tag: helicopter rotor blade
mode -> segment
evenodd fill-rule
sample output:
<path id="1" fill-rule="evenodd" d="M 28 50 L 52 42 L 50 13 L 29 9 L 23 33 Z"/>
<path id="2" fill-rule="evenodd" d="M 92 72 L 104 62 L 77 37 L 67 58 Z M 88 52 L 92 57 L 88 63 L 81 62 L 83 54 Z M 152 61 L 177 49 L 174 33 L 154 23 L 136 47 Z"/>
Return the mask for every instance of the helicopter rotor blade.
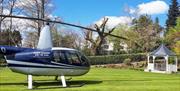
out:
<path id="1" fill-rule="evenodd" d="M 0 17 L 4 17 L 13 18 L 28 19 L 29 20 L 37 20 L 47 22 L 54 23 L 58 23 L 64 25 L 66 25 L 79 28 L 89 30 L 94 32 L 98 32 L 94 29 L 85 27 L 78 25 L 73 24 L 60 21 L 54 21 L 46 19 L 42 19 L 30 17 L 17 16 L 11 15 L 0 15 Z M 111 36 L 122 39 L 128 40 L 130 40 L 124 37 L 119 36 L 107 33 L 103 33 L 106 34 L 110 36 Z"/>

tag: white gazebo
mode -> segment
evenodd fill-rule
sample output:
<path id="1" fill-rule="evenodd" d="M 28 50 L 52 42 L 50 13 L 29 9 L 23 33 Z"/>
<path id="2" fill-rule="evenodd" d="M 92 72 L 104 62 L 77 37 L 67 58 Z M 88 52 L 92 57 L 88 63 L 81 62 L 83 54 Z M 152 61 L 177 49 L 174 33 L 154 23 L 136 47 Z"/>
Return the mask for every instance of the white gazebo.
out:
<path id="1" fill-rule="evenodd" d="M 151 72 L 164 73 L 168 73 L 177 72 L 177 64 L 178 66 L 177 58 L 176 54 L 170 50 L 163 44 L 161 44 L 158 48 L 151 53 L 147 55 L 148 63 L 148 65 L 146 69 L 144 70 L 147 72 Z"/>

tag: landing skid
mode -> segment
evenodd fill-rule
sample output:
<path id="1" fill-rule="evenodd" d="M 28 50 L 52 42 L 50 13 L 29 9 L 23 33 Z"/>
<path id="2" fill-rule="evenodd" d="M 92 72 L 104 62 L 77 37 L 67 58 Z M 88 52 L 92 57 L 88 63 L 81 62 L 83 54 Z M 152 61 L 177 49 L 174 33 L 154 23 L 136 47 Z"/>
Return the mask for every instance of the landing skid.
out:
<path id="1" fill-rule="evenodd" d="M 61 82 L 62 86 L 54 87 L 57 88 L 62 88 L 60 87 L 64 88 L 68 88 L 77 87 L 81 87 L 85 85 L 85 83 L 83 83 L 79 85 L 67 85 L 66 80 L 68 81 L 72 79 L 72 78 L 65 79 L 65 75 L 64 77 L 63 75 L 59 77 L 61 77 Z M 28 89 L 33 89 L 33 82 L 34 84 L 33 80 L 33 76 L 31 75 L 26 76 L 28 77 Z"/>
<path id="2" fill-rule="evenodd" d="M 62 86 L 55 86 L 43 87 L 37 87 L 39 86 L 32 88 L 35 89 L 39 90 L 40 88 L 40 90 L 43 89 L 56 89 L 65 88 Z M 76 88 L 81 87 L 85 85 L 85 83 L 78 85 L 67 85 L 66 89 L 67 88 Z"/>
<path id="3" fill-rule="evenodd" d="M 68 81 L 69 81 L 73 78 L 71 77 L 69 78 L 65 79 Z"/>
<path id="4" fill-rule="evenodd" d="M 73 78 L 71 77 L 69 78 L 67 78 L 66 81 L 69 81 Z M 55 80 L 58 81 L 58 77 L 60 76 L 55 76 Z"/>

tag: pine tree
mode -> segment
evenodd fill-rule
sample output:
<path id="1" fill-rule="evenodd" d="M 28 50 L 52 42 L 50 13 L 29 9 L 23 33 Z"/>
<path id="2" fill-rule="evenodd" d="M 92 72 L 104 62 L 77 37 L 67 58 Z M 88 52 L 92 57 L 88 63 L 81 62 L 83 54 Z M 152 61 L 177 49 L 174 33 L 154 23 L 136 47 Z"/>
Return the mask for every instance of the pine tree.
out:
<path id="1" fill-rule="evenodd" d="M 155 29 L 153 30 L 160 31 L 159 18 L 157 16 L 155 19 L 154 27 Z"/>
<path id="2" fill-rule="evenodd" d="M 168 18 L 166 22 L 167 30 L 171 27 L 174 27 L 176 24 L 176 20 L 179 15 L 180 17 L 180 12 L 177 0 L 172 0 L 172 4 L 170 6 L 168 13 Z"/>

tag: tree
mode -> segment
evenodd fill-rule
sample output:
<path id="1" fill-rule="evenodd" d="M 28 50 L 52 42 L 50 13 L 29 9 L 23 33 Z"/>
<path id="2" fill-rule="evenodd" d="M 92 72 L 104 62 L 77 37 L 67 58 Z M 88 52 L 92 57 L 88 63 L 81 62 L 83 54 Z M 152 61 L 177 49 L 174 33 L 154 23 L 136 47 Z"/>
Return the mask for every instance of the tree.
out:
<path id="1" fill-rule="evenodd" d="M 4 45 L 15 46 L 20 46 L 21 44 L 22 37 L 21 36 L 20 32 L 15 30 L 14 31 L 4 30 L 6 31 L 2 31 L 0 34 L 0 36 L 4 37 L 0 39 L 0 45 Z M 11 37 L 13 37 L 13 40 L 9 38 Z M 13 35 L 14 36 L 12 36 L 12 35 Z"/>
<path id="2" fill-rule="evenodd" d="M 3 17 L 0 17 L 0 35 L 1 35 L 0 38 L 1 39 L 3 38 L 1 37 L 4 36 L 9 39 L 8 40 L 8 41 L 10 42 L 6 43 L 8 42 L 1 42 L 3 43 L 1 44 L 8 45 L 13 45 L 20 46 L 21 44 L 21 39 L 22 41 L 21 36 L 19 30 L 17 26 L 17 22 L 16 24 L 13 24 L 13 20 L 15 19 Z M 5 15 L 11 15 L 15 13 L 19 13 L 21 11 L 17 8 L 19 7 L 16 7 L 17 3 L 17 0 L 0 0 L 0 14 Z M 6 40 L 5 38 L 5 41 L 7 41 L 7 38 Z M 4 41 L 2 40 L 0 41 Z M 18 39 L 20 40 L 17 40 Z"/>
<path id="3" fill-rule="evenodd" d="M 155 25 L 152 20 L 150 16 L 146 15 L 141 15 L 138 19 L 134 19 L 133 21 L 133 25 L 132 28 L 133 32 L 137 32 L 138 36 L 137 34 L 137 39 L 139 39 L 135 42 L 140 45 L 142 46 L 140 47 L 134 47 L 136 51 L 137 50 L 139 52 L 148 52 L 153 50 L 151 49 L 158 45 L 159 33 L 159 31 L 156 31 L 156 29 L 154 25 Z M 129 37 L 131 37 L 130 35 Z M 157 24 L 157 21 L 156 22 Z"/>
<path id="4" fill-rule="evenodd" d="M 176 21 L 176 26 L 172 27 L 171 26 L 169 30 L 171 31 L 168 31 L 166 37 L 166 41 L 169 45 L 176 53 L 178 55 L 180 55 L 180 17 L 178 17 Z"/>
<path id="5" fill-rule="evenodd" d="M 59 30 L 58 31 L 59 27 L 57 24 L 53 24 L 52 26 L 51 24 L 51 29 L 53 42 L 53 46 L 56 47 L 63 47 L 72 48 L 76 49 L 81 50 L 82 45 L 82 43 L 83 45 L 81 36 L 80 32 L 76 32 L 75 30 L 71 29 L 68 27 L 67 27 L 62 30 L 63 29 Z"/>
<path id="6" fill-rule="evenodd" d="M 160 25 L 159 24 L 159 18 L 157 16 L 155 19 L 154 26 L 154 30 L 158 32 L 160 32 L 162 30 Z"/>
<path id="7" fill-rule="evenodd" d="M 4 14 L 4 0 L 0 0 L 0 5 L 1 3 L 0 8 L 0 14 Z M 3 28 L 1 28 L 3 20 L 6 18 L 4 17 L 0 17 L 0 33 L 2 29 Z"/>
<path id="8" fill-rule="evenodd" d="M 53 45 L 54 47 L 58 47 L 61 46 L 61 40 L 62 36 L 58 31 L 57 27 L 53 27 L 51 33 L 52 31 L 52 35 Z"/>
<path id="9" fill-rule="evenodd" d="M 14 3 L 15 3 L 14 0 L 12 1 L 14 2 L 9 1 L 9 2 L 13 3 L 11 6 L 7 1 L 3 0 L 0 0 L 0 12 L 1 16 L 3 14 L 11 15 L 12 13 L 11 11 L 10 13 L 10 9 L 12 12 L 13 6 L 14 8 Z M 0 33 L 2 30 L 2 23 L 5 18 L 6 17 L 0 17 Z M 12 6 L 9 8 L 7 7 Z"/>
<path id="10" fill-rule="evenodd" d="M 180 17 L 180 8 L 179 8 L 177 0 L 170 0 L 172 1 L 172 5 L 171 3 L 168 13 L 168 18 L 166 22 L 167 31 L 168 30 L 169 30 L 170 27 L 174 27 L 176 24 L 176 20 L 179 15 Z"/>
<path id="11" fill-rule="evenodd" d="M 97 35 L 93 33 L 95 32 L 89 31 L 85 31 L 84 34 L 85 34 L 85 38 L 83 38 L 87 41 L 85 41 L 85 45 L 83 49 L 87 54 L 91 55 L 95 55 L 96 53 L 96 49 L 98 44 L 100 40 L 100 38 L 96 36 L 93 35 Z M 84 31 L 84 30 L 83 29 L 83 31 Z"/>
<path id="12" fill-rule="evenodd" d="M 111 41 L 114 45 L 113 48 L 115 53 L 123 53 L 121 52 L 125 53 L 124 52 L 128 53 L 132 53 L 141 52 L 142 45 L 140 41 L 141 37 L 140 33 L 136 32 L 132 29 L 134 29 L 134 27 L 131 27 L 127 25 L 121 25 L 117 26 L 115 30 L 114 30 L 112 34 L 117 34 L 115 35 L 121 36 L 127 38 L 128 38 L 128 40 L 120 39 L 112 37 L 109 37 L 110 43 Z M 125 46 L 126 50 L 122 51 L 122 48 L 123 50 Z"/>
<path id="13" fill-rule="evenodd" d="M 121 50 L 125 47 L 122 46 L 125 44 L 128 44 L 126 43 L 130 41 L 131 40 L 126 40 L 113 37 L 109 36 L 108 38 L 111 43 L 113 43 L 113 53 L 122 53 L 123 51 Z M 131 39 L 131 37 L 130 36 L 126 36 L 127 31 L 131 30 L 130 29 L 129 26 L 125 25 L 121 25 L 121 24 L 115 27 L 117 28 L 112 32 L 112 34 L 120 36 L 125 37 L 129 39 Z M 130 45 L 129 46 L 130 48 Z"/>
<path id="14" fill-rule="evenodd" d="M 69 30 L 68 32 L 64 32 L 64 33 L 61 37 L 61 45 L 59 46 L 70 48 L 77 48 L 77 43 L 76 45 L 77 42 L 76 41 L 78 37 L 78 34 L 75 33 L 71 31 L 71 33 Z"/>
<path id="15" fill-rule="evenodd" d="M 110 34 L 114 31 L 115 27 L 111 29 L 107 29 L 106 24 L 108 22 L 108 18 L 103 18 L 105 19 L 101 22 L 103 23 L 99 25 L 95 24 L 94 27 L 97 32 L 97 36 L 98 35 L 95 39 L 94 37 L 96 36 L 93 36 L 93 32 L 92 31 L 88 31 L 84 34 L 86 35 L 85 38 L 85 39 L 91 43 L 92 44 L 91 47 L 93 51 L 93 52 L 95 55 L 99 55 L 102 54 L 102 49 L 103 51 L 102 45 L 106 42 L 106 38 L 108 35 L 109 34 Z M 108 33 L 105 33 L 106 32 Z"/>
<path id="16" fill-rule="evenodd" d="M 24 34 L 26 37 L 24 39 L 23 46 L 25 47 L 36 48 L 37 46 L 38 40 L 38 36 L 36 31 L 27 31 L 29 32 L 25 32 Z"/>
<path id="17" fill-rule="evenodd" d="M 49 5 L 51 1 L 49 0 L 19 0 L 19 4 L 20 2 L 19 7 L 23 8 L 22 9 L 22 14 L 28 17 L 32 17 L 41 19 L 48 18 L 49 14 L 51 13 L 52 9 L 51 5 Z M 28 26 L 29 27 L 35 28 L 38 32 L 37 31 L 39 37 L 40 35 L 41 28 L 44 24 L 43 21 L 39 21 L 35 20 L 34 21 L 29 23 Z"/>
<path id="18" fill-rule="evenodd" d="M 16 8 L 17 0 L 0 0 L 0 14 L 3 15 L 12 15 L 14 13 L 19 13 L 20 11 L 18 8 L 17 6 Z M 12 26 L 12 21 L 11 23 L 12 19 L 12 18 L 5 19 L 7 18 L 5 17 L 0 17 L 0 33 L 3 29 L 2 25 L 3 26 L 4 26 L 3 23 L 7 23 L 7 21 L 10 22 L 9 26 L 7 26 L 11 28 Z"/>

